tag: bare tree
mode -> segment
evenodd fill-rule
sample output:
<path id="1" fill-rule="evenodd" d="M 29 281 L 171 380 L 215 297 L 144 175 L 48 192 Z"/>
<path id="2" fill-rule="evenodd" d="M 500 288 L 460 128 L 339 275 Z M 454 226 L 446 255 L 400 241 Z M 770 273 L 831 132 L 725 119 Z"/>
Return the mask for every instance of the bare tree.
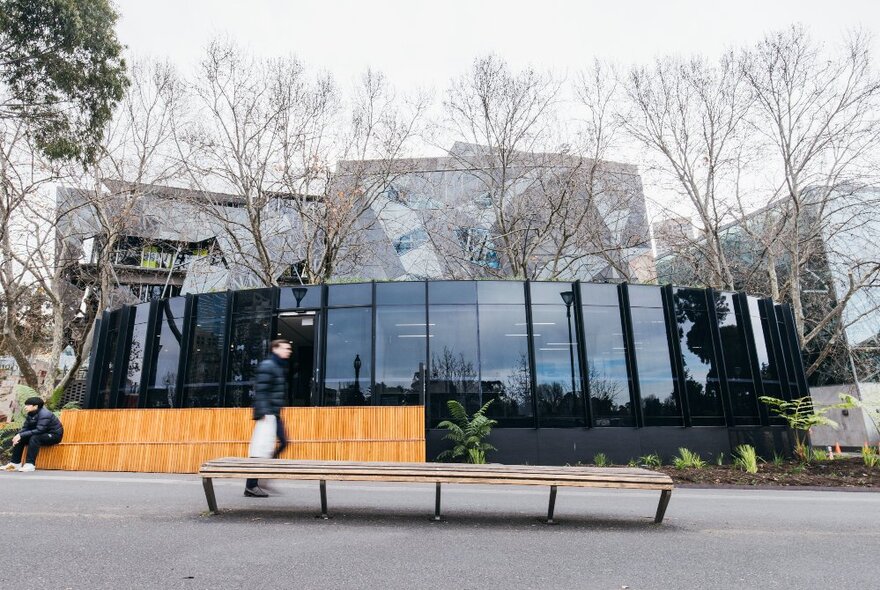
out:
<path id="1" fill-rule="evenodd" d="M 658 60 L 652 68 L 638 67 L 630 71 L 625 84 L 631 110 L 623 122 L 628 133 L 658 159 L 655 168 L 675 192 L 685 197 L 698 218 L 697 235 L 691 240 L 684 231 L 676 251 L 680 259 L 688 262 L 697 281 L 716 288 L 733 288 L 734 280 L 722 241 L 721 228 L 733 219 L 738 176 L 741 170 L 741 156 L 745 140 L 744 125 L 750 102 L 743 75 L 733 54 L 727 52 L 715 65 L 697 57 L 690 59 L 669 58 Z"/>
<path id="2" fill-rule="evenodd" d="M 772 199 L 781 212 L 778 223 L 770 227 L 767 249 L 774 256 L 766 266 L 771 285 L 779 285 L 779 295 L 792 304 L 801 345 L 816 352 L 807 373 L 812 374 L 842 340 L 842 330 L 854 319 L 842 320 L 845 307 L 880 278 L 880 263 L 875 246 L 860 254 L 852 252 L 852 239 L 840 240 L 834 236 L 856 235 L 860 226 L 871 232 L 877 227 L 877 194 L 865 189 L 874 179 L 870 160 L 880 147 L 880 121 L 875 117 L 880 103 L 880 78 L 872 67 L 869 37 L 857 31 L 848 37 L 840 55 L 830 55 L 823 46 L 813 41 L 800 26 L 770 35 L 742 56 L 741 68 L 755 103 L 751 132 L 767 140 L 777 179 Z M 834 276 L 817 276 L 816 269 L 825 266 Z M 821 306 L 809 294 L 824 290 Z M 784 281 L 777 276 L 782 269 Z"/>

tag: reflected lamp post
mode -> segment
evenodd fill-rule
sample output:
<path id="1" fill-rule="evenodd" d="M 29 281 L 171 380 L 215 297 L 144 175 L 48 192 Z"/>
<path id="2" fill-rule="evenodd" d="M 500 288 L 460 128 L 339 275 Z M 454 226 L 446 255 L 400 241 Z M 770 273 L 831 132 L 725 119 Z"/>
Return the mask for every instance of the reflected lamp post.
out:
<path id="1" fill-rule="evenodd" d="M 560 293 L 563 301 L 566 307 L 566 312 L 568 327 L 568 346 L 570 354 L 570 365 L 571 375 L 572 393 L 574 397 L 576 395 L 574 368 L 573 341 L 572 336 L 571 309 L 574 299 L 574 295 L 573 291 L 565 291 Z"/>
<path id="2" fill-rule="evenodd" d="M 359 395 L 359 375 L 362 364 L 359 354 L 356 354 L 355 358 L 353 362 L 353 366 L 355 373 L 355 379 L 354 383 L 355 393 Z"/>

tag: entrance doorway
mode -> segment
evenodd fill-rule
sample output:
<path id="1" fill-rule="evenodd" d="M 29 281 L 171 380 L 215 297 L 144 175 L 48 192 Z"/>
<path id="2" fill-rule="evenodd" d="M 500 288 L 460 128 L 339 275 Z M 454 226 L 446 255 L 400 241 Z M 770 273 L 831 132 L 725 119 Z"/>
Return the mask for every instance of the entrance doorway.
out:
<path id="1" fill-rule="evenodd" d="M 288 363 L 288 404 L 292 406 L 312 406 L 316 388 L 315 361 L 316 346 L 319 323 L 319 315 L 314 311 L 303 312 L 283 312 L 278 315 L 277 322 L 276 338 L 289 340 L 292 346 L 292 353 Z"/>

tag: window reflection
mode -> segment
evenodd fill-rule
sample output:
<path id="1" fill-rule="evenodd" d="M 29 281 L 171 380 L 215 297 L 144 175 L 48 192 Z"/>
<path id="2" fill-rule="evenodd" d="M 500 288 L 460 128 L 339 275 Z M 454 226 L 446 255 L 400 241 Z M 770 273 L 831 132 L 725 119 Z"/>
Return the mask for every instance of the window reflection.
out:
<path id="1" fill-rule="evenodd" d="M 559 305 L 532 305 L 532 323 L 536 374 L 539 420 L 541 426 L 558 426 L 585 425 L 584 407 L 578 379 L 579 371 L 578 363 L 577 342 L 573 335 L 575 317 L 570 305 L 568 309 L 557 292 L 560 301 Z M 558 292 L 566 291 L 567 284 L 557 288 Z"/>
<path id="2" fill-rule="evenodd" d="M 149 313 L 149 304 L 141 304 L 136 307 L 136 312 L 132 318 L 133 324 L 131 330 L 131 345 L 127 351 L 128 355 L 124 380 L 122 384 L 122 396 L 118 407 L 131 408 L 138 408 L 141 378 L 144 365 L 144 358 L 147 335 L 147 324 Z"/>
<path id="3" fill-rule="evenodd" d="M 181 331 L 183 323 L 185 298 L 159 301 L 158 322 L 159 327 L 154 350 L 155 366 L 150 383 L 147 388 L 145 406 L 149 408 L 169 408 L 175 406 L 176 386 L 180 353 Z"/>
<path id="4" fill-rule="evenodd" d="M 759 424 L 758 403 L 753 381 L 747 342 L 742 320 L 734 305 L 734 293 L 725 292 L 716 294 L 715 309 L 721 337 L 722 351 L 730 394 L 734 420 L 736 424 L 750 425 Z"/>
<path id="5" fill-rule="evenodd" d="M 534 423 L 528 354 L 528 341 L 525 311 L 523 305 L 479 305 L 480 378 L 483 404 L 490 399 L 496 400 L 490 407 L 487 414 L 497 420 L 500 426 L 512 426 L 533 427 Z"/>
<path id="6" fill-rule="evenodd" d="M 710 325 L 705 291 L 694 289 L 674 289 L 673 299 L 682 356 L 687 397 L 693 425 L 724 425 L 724 418 L 714 350 L 711 338 Z"/>
<path id="7" fill-rule="evenodd" d="M 219 382 L 221 378 L 221 368 L 226 320 L 227 295 L 222 293 L 200 295 L 196 297 L 188 365 L 183 394 L 183 407 L 215 407 L 220 405 L 219 392 Z"/>
<path id="8" fill-rule="evenodd" d="M 677 426 L 684 425 L 676 391 L 670 360 L 670 354 L 663 308 L 639 307 L 631 310 L 632 325 L 641 401 L 645 425 L 650 426 L 672 425 Z"/>
<path id="9" fill-rule="evenodd" d="M 226 382 L 225 403 L 226 407 L 246 407 L 252 405 L 252 396 L 255 383 L 255 373 L 258 363 L 268 355 L 271 336 L 272 304 L 272 289 L 266 289 L 234 292 L 232 312 L 228 364 Z"/>
<path id="10" fill-rule="evenodd" d="M 371 381 L 372 377 L 371 349 L 372 345 L 372 308 L 340 308 L 328 310 L 328 317 L 323 406 L 363 405 L 372 403 Z"/>
<path id="11" fill-rule="evenodd" d="M 584 339 L 587 357 L 589 392 L 593 419 L 596 426 L 634 426 L 634 420 L 626 363 L 624 340 L 619 307 L 585 306 L 582 308 L 584 324 Z"/>
<path id="12" fill-rule="evenodd" d="M 121 316 L 121 310 L 116 310 L 109 315 L 103 363 L 101 370 L 101 375 L 95 408 L 112 408 L 115 401 L 112 394 L 112 386 L 115 368 L 114 369 L 115 356 L 118 350 L 118 346 Z"/>
<path id="13" fill-rule="evenodd" d="M 477 327 L 477 313 L 475 305 L 435 305 L 430 307 L 429 343 L 430 353 L 428 392 L 429 420 L 432 425 L 436 425 L 439 421 L 450 418 L 447 402 L 454 399 L 463 405 L 470 415 L 482 405 L 479 392 Z"/>
<path id="14" fill-rule="evenodd" d="M 424 379 L 427 331 L 426 326 L 424 305 L 418 306 L 378 307 L 376 313 L 376 394 L 379 398 L 373 402 L 382 405 L 416 405 L 421 403 Z"/>

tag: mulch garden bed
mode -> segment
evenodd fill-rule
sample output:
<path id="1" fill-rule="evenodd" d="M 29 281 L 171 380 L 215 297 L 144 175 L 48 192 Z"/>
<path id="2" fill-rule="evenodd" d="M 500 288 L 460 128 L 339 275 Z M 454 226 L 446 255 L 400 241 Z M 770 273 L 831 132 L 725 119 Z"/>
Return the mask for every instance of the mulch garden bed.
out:
<path id="1" fill-rule="evenodd" d="M 710 464 L 701 469 L 679 469 L 667 465 L 651 469 L 670 475 L 676 485 L 694 484 L 700 486 L 780 486 L 854 488 L 874 488 L 880 491 L 880 467 L 868 468 L 860 457 L 844 457 L 805 465 L 798 462 L 788 461 L 781 464 L 763 463 L 758 465 L 758 473 L 750 474 L 731 465 L 722 465 Z"/>

